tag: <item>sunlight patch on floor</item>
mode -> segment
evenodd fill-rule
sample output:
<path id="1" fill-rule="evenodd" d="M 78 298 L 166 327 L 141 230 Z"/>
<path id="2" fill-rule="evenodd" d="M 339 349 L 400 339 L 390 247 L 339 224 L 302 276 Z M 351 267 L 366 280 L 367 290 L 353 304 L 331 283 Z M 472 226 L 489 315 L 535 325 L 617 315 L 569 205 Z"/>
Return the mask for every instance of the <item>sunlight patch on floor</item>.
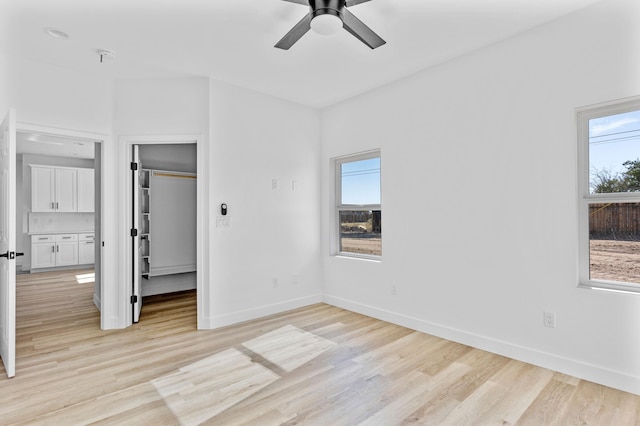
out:
<path id="1" fill-rule="evenodd" d="M 92 283 L 95 282 L 95 273 L 89 273 L 85 274 L 80 274 L 75 276 L 77 283 L 80 284 Z"/>
<path id="2" fill-rule="evenodd" d="M 336 344 L 321 337 L 291 325 L 287 325 L 278 329 L 244 343 L 245 347 L 288 372 L 292 371 L 318 356 Z"/>
<path id="3" fill-rule="evenodd" d="M 249 397 L 280 378 L 276 373 L 253 361 L 241 352 L 232 348 L 211 356 L 182 368 L 178 372 L 153 380 L 152 383 L 167 405 L 182 425 L 196 425 L 208 420 L 232 406 Z"/>

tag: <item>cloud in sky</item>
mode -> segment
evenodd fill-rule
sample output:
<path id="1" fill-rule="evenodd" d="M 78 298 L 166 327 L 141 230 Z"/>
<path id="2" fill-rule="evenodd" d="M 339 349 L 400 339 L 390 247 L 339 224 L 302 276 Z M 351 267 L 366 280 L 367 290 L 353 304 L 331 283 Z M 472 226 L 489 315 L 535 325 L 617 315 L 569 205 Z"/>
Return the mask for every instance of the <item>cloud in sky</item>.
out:
<path id="1" fill-rule="evenodd" d="M 592 120 L 593 124 L 590 127 L 590 136 L 596 136 L 618 129 L 622 128 L 627 125 L 640 122 L 640 117 L 623 117 L 619 118 L 609 117 L 605 117 L 601 119 Z"/>

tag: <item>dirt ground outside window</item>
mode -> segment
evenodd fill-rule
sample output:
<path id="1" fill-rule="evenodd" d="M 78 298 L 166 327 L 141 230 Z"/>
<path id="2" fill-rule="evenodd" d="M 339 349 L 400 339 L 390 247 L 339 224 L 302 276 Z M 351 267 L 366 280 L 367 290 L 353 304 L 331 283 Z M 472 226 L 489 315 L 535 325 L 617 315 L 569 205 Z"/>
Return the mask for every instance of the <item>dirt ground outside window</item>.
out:
<path id="1" fill-rule="evenodd" d="M 591 279 L 608 280 L 631 283 L 640 283 L 640 241 L 593 240 L 590 240 L 590 275 Z"/>

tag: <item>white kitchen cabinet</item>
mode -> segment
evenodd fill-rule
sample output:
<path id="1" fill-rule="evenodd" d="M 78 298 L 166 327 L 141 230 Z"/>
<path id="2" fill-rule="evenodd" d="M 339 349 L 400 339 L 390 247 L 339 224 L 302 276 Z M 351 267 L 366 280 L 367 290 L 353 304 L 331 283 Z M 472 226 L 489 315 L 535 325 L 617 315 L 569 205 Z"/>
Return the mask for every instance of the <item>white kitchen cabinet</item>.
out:
<path id="1" fill-rule="evenodd" d="M 31 256 L 31 269 L 54 267 L 56 266 L 56 250 L 55 235 L 32 235 Z"/>
<path id="2" fill-rule="evenodd" d="M 55 212 L 55 169 L 51 167 L 40 167 L 32 166 L 31 171 L 32 212 Z"/>
<path id="3" fill-rule="evenodd" d="M 95 190 L 94 185 L 94 169 L 79 169 L 77 171 L 77 183 L 78 191 L 77 200 L 78 198 L 77 207 L 77 212 L 94 212 L 94 194 Z"/>
<path id="4" fill-rule="evenodd" d="M 82 265 L 89 264 L 93 264 L 95 261 L 95 248 L 94 233 L 87 233 L 85 234 L 79 234 L 78 245 L 78 264 Z"/>
<path id="5" fill-rule="evenodd" d="M 31 198 L 32 204 L 32 212 L 74 212 L 78 211 L 78 190 L 77 169 L 73 168 L 61 168 L 42 166 L 32 166 Z"/>
<path id="6" fill-rule="evenodd" d="M 55 175 L 56 201 L 56 212 L 74 212 L 78 211 L 78 191 L 77 170 L 75 169 L 55 168 Z"/>
<path id="7" fill-rule="evenodd" d="M 78 265 L 78 234 L 61 234 L 56 236 L 56 266 Z"/>
<path id="8" fill-rule="evenodd" d="M 94 233 L 84 233 L 82 234 L 64 234 L 32 235 L 31 240 L 31 269 L 48 268 L 52 268 L 60 266 L 85 265 L 94 263 L 95 257 L 95 251 Z"/>

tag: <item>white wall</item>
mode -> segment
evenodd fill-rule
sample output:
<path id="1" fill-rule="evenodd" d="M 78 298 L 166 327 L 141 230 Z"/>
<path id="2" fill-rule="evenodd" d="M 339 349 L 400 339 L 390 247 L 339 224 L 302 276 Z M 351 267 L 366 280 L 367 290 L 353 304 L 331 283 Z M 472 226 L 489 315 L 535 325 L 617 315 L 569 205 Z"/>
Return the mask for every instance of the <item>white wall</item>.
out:
<path id="1" fill-rule="evenodd" d="M 322 119 L 322 215 L 325 300 L 331 303 L 615 387 L 640 393 L 640 296 L 577 289 L 577 178 L 576 107 L 640 94 L 640 34 L 636 28 L 640 7 L 634 0 L 614 0 L 601 3 L 537 29 L 325 110 Z M 379 264 L 329 256 L 331 193 L 330 158 L 375 148 L 382 149 L 383 235 L 383 260 Z M 557 329 L 543 327 L 543 309 L 557 313 Z M 397 295 L 391 296 L 390 285 L 397 286 Z"/>
<path id="2" fill-rule="evenodd" d="M 28 123 L 64 129 L 69 129 L 95 133 L 109 134 L 111 130 L 112 112 L 113 83 L 110 79 L 96 75 L 77 72 L 70 69 L 52 66 L 42 62 L 35 62 L 15 57 L 5 58 L 5 71 L 8 78 L 6 97 L 0 100 L 0 105 L 3 111 L 10 107 L 15 108 L 17 112 L 17 122 Z"/>
<path id="3" fill-rule="evenodd" d="M 321 274 L 319 252 L 320 241 L 319 188 L 319 115 L 317 111 L 223 83 L 195 78 L 191 79 L 122 80 L 116 81 L 114 135 L 122 139 L 130 135 L 203 134 L 204 151 L 198 150 L 198 156 L 205 155 L 205 167 L 198 170 L 198 179 L 205 181 L 210 204 L 204 227 L 206 262 L 197 272 L 206 276 L 199 313 L 199 327 L 205 328 L 221 326 L 320 301 Z M 222 202 L 228 203 L 230 228 L 216 227 Z M 271 190 L 273 178 L 280 180 L 280 190 Z M 273 286 L 273 278 L 278 278 L 278 288 Z M 292 180 L 296 180 L 296 191 L 292 190 Z"/>
<path id="4" fill-rule="evenodd" d="M 56 67 L 43 62 L 36 62 L 4 54 L 3 45 L 0 43 L 0 88 L 0 111 L 5 111 L 9 108 L 15 108 L 18 130 L 45 131 L 55 134 L 79 137 L 89 137 L 95 140 L 103 140 L 102 157 L 105 165 L 103 169 L 102 190 L 105 206 L 117 205 L 116 187 L 113 183 L 115 176 L 117 144 L 112 143 L 110 137 L 113 114 L 113 97 L 114 93 L 112 80 L 99 75 L 81 73 L 66 68 Z M 106 284 L 116 284 L 115 271 L 119 270 L 116 262 L 117 240 L 115 215 L 107 215 L 102 221 L 104 247 L 102 248 L 103 276 Z M 103 306 L 101 318 L 103 328 L 111 328 L 117 326 L 117 307 L 111 305 Z M 95 301 L 101 302 L 98 294 Z"/>
<path id="5" fill-rule="evenodd" d="M 149 136 L 160 140 L 177 135 L 200 135 L 200 142 L 197 148 L 197 155 L 206 157 L 208 152 L 209 116 L 209 80 L 205 78 L 173 79 L 122 79 L 115 82 L 115 105 L 113 133 L 119 144 L 119 178 L 118 185 L 120 197 L 117 209 L 119 213 L 120 247 L 120 283 L 118 294 L 112 295 L 126 311 L 120 313 L 119 318 L 125 321 L 119 326 L 124 327 L 131 321 L 128 305 L 130 293 L 130 279 L 127 265 L 129 260 L 130 240 L 127 234 L 129 217 L 127 201 L 128 175 L 127 144 L 133 136 Z M 198 325 L 203 328 L 203 318 L 207 316 L 208 304 L 201 305 L 203 300 L 207 300 L 211 285 L 207 261 L 198 266 L 198 276 L 203 285 L 198 294 Z M 198 224 L 198 231 L 206 245 L 198 248 L 204 259 L 208 261 L 208 210 L 207 199 L 198 201 L 200 215 L 205 217 L 204 223 Z M 198 185 L 203 185 L 208 193 L 209 181 L 208 169 L 198 167 Z"/>
<path id="6" fill-rule="evenodd" d="M 211 277 L 213 284 L 211 326 L 220 326 L 320 301 L 321 275 L 319 249 L 320 245 L 319 160 L 319 113 L 311 109 L 222 83 L 212 82 L 210 122 L 211 128 L 210 174 L 211 184 Z M 227 228 L 216 226 L 221 203 L 227 203 L 231 226 Z M 277 190 L 272 189 L 273 178 L 280 182 Z M 277 288 L 272 282 L 277 278 Z M 296 182 L 292 191 L 292 181 Z"/>

